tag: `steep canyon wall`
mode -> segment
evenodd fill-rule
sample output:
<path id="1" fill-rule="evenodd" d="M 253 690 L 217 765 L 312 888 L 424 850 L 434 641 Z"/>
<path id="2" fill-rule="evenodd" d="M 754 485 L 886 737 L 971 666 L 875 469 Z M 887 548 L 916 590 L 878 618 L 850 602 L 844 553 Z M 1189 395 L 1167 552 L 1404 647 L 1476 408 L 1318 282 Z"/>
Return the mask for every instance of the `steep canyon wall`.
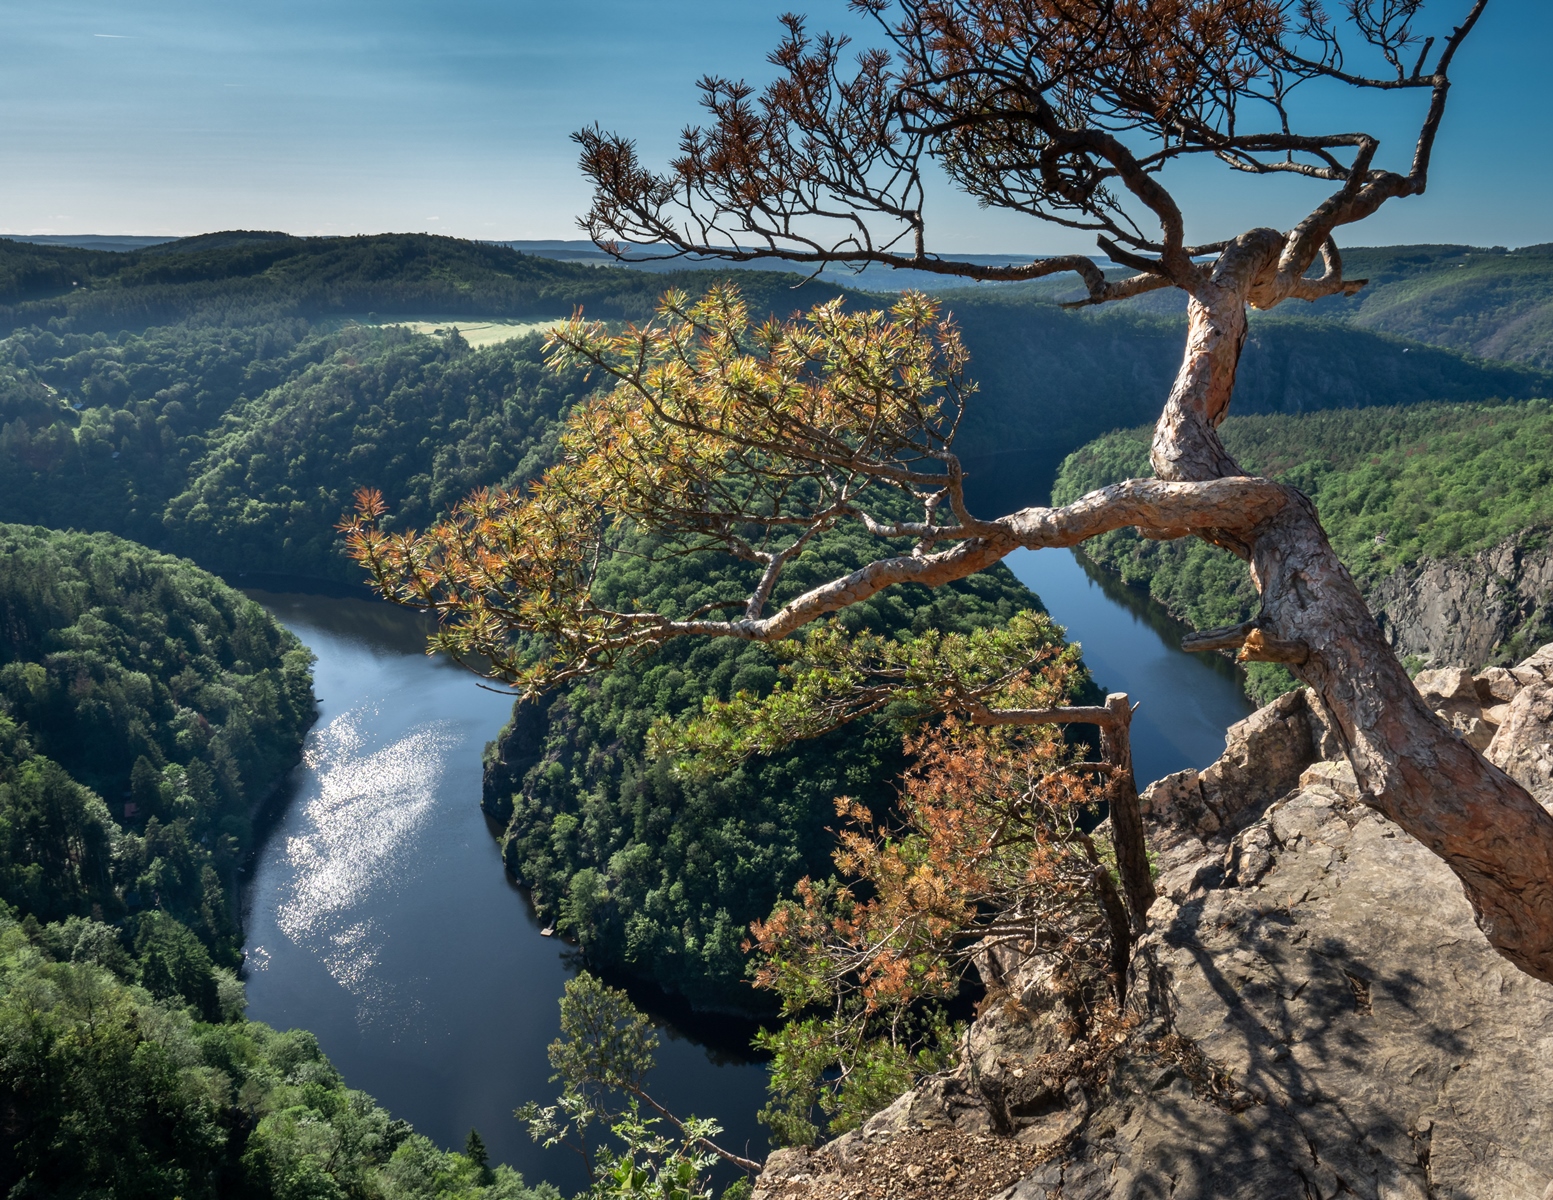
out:
<path id="1" fill-rule="evenodd" d="M 1367 598 L 1400 657 L 1414 657 L 1432 666 L 1463 665 L 1474 669 L 1490 663 L 1514 661 L 1547 639 L 1553 628 L 1553 549 L 1547 545 L 1547 531 L 1535 530 L 1473 555 L 1421 561 L 1367 589 Z"/>

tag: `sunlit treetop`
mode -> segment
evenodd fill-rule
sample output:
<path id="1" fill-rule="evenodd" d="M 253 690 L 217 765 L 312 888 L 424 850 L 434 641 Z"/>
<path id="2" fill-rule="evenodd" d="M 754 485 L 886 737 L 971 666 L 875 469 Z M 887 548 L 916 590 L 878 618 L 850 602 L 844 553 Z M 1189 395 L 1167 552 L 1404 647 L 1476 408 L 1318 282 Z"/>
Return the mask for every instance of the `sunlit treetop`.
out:
<path id="1" fill-rule="evenodd" d="M 950 528 L 965 521 L 959 462 L 950 451 L 966 390 L 962 377 L 965 355 L 957 332 L 924 296 L 905 295 L 887 312 L 846 313 L 839 301 L 815 308 L 801 320 L 753 325 L 737 290 L 723 286 L 694 304 L 677 292 L 664 297 L 657 321 L 616 334 L 579 317 L 551 335 L 550 360 L 558 369 L 585 362 L 610 384 L 579 406 L 564 425 L 558 464 L 525 489 L 478 491 L 425 533 L 388 534 L 377 524 L 387 509 L 377 493 L 361 493 L 356 517 L 345 523 L 352 551 L 391 598 L 435 611 L 446 620 L 435 646 L 464 661 L 485 658 L 496 676 L 526 689 L 548 686 L 613 662 L 620 654 L 687 633 L 729 632 L 735 625 L 710 614 L 733 608 L 744 622 L 760 622 L 786 567 L 816 536 L 844 522 L 855 522 L 885 540 L 932 538 L 940 506 Z M 627 545 L 659 555 L 722 552 L 755 568 L 750 592 L 675 618 L 603 606 L 594 598 L 601 565 Z M 924 521 L 900 523 L 871 513 L 877 502 L 898 511 L 902 496 L 925 513 Z"/>

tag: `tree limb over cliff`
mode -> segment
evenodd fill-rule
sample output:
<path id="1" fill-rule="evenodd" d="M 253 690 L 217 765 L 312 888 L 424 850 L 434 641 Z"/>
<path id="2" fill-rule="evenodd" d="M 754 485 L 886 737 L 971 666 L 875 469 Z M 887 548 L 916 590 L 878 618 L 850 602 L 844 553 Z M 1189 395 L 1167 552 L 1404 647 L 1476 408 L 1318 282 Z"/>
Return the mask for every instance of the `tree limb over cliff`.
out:
<path id="1" fill-rule="evenodd" d="M 1335 19 L 1318 6 L 1267 0 L 899 0 L 855 0 L 878 21 L 885 45 L 848 59 L 846 39 L 814 35 L 790 17 L 766 89 L 708 76 L 701 85 L 710 123 L 687 131 L 667 172 L 645 168 L 630 140 L 592 128 L 576 135 L 596 194 L 584 226 L 608 250 L 654 244 L 670 255 L 907 267 L 976 279 L 1021 279 L 1072 271 L 1094 304 L 1171 286 L 1188 294 L 1189 325 L 1184 360 L 1155 430 L 1152 480 L 1129 480 L 1058 509 L 1029 509 L 990 520 L 967 510 L 952 441 L 964 397 L 964 356 L 952 328 L 921 298 L 906 298 L 889 317 L 818 309 L 804 322 L 751 330 L 729 293 L 696 305 L 670 297 L 660 324 L 615 339 L 575 322 L 557 344 L 612 377 L 616 386 L 577 418 L 563 465 L 525 497 L 478 495 L 425 537 L 389 538 L 370 524 L 380 502 L 368 498 L 352 536 L 387 595 L 439 611 L 446 623 L 438 643 L 456 654 L 485 653 L 504 677 L 541 687 L 681 635 L 777 640 L 899 582 L 937 586 L 993 564 L 1016 547 L 1063 546 L 1129 524 L 1158 539 L 1198 535 L 1247 558 L 1262 599 L 1253 646 L 1278 650 L 1330 710 L 1369 802 L 1441 856 L 1461 880 L 1492 945 L 1525 972 L 1553 982 L 1553 816 L 1464 744 L 1422 703 L 1327 541 L 1312 505 L 1296 491 L 1246 476 L 1215 433 L 1229 408 L 1250 309 L 1351 291 L 1333 235 L 1394 199 L 1423 193 L 1450 86 L 1450 67 L 1488 0 L 1456 5 L 1456 24 L 1425 37 L 1422 0 L 1352 0 Z M 978 201 L 1095 234 L 1100 250 L 1135 274 L 1113 281 L 1086 255 L 992 269 L 928 252 L 923 172 L 932 161 Z M 720 550 L 751 563 L 751 590 L 720 605 L 740 615 L 646 611 L 594 601 L 597 566 L 628 537 L 648 534 L 676 554 Z M 1163 180 L 1171 164 L 1206 155 L 1241 173 L 1293 175 L 1329 190 L 1291 230 L 1251 229 L 1203 245 L 1188 242 L 1186 216 Z M 1382 167 L 1380 139 L 1366 132 L 1301 130 L 1308 85 L 1419 94 L 1419 126 L 1402 164 Z M 820 530 L 855 522 L 883 543 L 880 556 L 861 568 L 786 592 L 782 582 Z"/>

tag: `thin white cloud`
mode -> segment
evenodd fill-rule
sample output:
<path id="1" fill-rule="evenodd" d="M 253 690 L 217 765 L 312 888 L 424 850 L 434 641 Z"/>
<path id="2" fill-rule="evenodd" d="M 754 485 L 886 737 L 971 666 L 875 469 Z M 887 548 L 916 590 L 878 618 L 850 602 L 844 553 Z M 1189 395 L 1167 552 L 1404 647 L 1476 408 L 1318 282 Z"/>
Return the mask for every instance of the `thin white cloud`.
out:
<path id="1" fill-rule="evenodd" d="M 96 38 L 120 40 L 138 40 L 132 35 L 119 35 L 99 33 L 91 35 Z"/>

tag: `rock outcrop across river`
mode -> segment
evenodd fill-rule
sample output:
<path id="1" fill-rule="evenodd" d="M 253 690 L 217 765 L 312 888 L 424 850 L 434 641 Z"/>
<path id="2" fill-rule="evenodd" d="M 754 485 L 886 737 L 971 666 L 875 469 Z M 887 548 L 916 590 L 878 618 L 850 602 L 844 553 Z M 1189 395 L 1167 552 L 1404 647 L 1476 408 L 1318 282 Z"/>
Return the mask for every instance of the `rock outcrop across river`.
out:
<path id="1" fill-rule="evenodd" d="M 1412 656 L 1429 663 L 1486 663 L 1541 633 L 1545 637 L 1553 618 L 1553 550 L 1547 546 L 1547 530 L 1536 530 L 1470 555 L 1425 560 L 1400 570 L 1367 589 L 1367 599 L 1399 656 Z"/>
<path id="2" fill-rule="evenodd" d="M 1135 956 L 1129 1006 L 1134 1025 L 1111 1055 L 1063 1047 L 1043 1009 L 1034 966 L 1026 988 L 1017 980 L 976 1018 L 956 1073 L 927 1082 L 853 1132 L 815 1151 L 778 1151 L 758 1183 L 756 1200 L 1192 1198 L 1196 1200 L 1553 1200 L 1553 987 L 1520 974 L 1489 947 L 1455 878 L 1439 859 L 1363 802 L 1353 775 L 1311 693 L 1295 691 L 1232 728 L 1224 756 L 1211 766 L 1158 780 L 1144 795 L 1160 875 L 1149 928 Z M 1443 717 L 1553 810 L 1553 645 L 1511 669 L 1422 675 L 1419 688 Z"/>

